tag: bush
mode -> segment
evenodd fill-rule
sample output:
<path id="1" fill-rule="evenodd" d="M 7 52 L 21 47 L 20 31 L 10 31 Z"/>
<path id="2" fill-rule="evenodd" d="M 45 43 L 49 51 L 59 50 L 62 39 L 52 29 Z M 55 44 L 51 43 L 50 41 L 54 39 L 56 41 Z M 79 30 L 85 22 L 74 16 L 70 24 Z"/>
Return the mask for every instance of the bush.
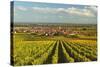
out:
<path id="1" fill-rule="evenodd" d="M 72 38 L 78 38 L 80 37 L 76 34 L 69 34 L 71 35 L 67 35 L 67 37 Z"/>

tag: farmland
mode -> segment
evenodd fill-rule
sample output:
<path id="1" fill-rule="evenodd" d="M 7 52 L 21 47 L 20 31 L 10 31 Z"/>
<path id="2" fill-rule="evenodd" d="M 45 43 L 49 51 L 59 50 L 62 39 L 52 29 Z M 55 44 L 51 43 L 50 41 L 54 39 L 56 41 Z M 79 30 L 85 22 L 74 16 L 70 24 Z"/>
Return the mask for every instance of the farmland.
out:
<path id="1" fill-rule="evenodd" d="M 14 29 L 11 33 L 12 37 L 12 42 L 11 46 L 13 46 L 10 48 L 14 50 L 12 51 L 11 56 L 12 60 L 11 58 L 12 65 L 18 66 L 21 65 L 30 65 L 45 64 L 49 64 L 66 63 L 81 62 L 85 62 L 96 61 L 97 59 L 97 35 L 96 26 L 94 25 L 68 25 L 62 24 L 64 25 L 58 24 L 60 25 L 55 24 L 51 25 L 53 24 L 35 25 L 36 24 L 26 25 L 28 24 L 23 25 L 19 24 L 21 25 L 14 25 Z"/>

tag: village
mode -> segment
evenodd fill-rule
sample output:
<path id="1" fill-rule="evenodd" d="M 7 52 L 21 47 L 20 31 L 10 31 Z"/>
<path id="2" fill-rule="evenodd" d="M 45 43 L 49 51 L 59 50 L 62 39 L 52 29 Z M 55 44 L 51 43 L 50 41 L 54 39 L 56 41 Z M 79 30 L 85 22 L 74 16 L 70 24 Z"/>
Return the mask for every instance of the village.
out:
<path id="1" fill-rule="evenodd" d="M 94 30 L 92 29 L 88 29 L 81 27 L 70 27 L 56 26 L 57 27 L 53 26 L 33 26 L 29 27 L 14 27 L 14 33 L 31 33 L 41 35 L 49 36 L 62 35 L 89 35 L 96 36 L 95 32 L 97 31 L 93 32 L 95 33 L 91 34 L 91 30 Z M 90 31 L 90 32 L 89 33 L 89 31 Z"/>

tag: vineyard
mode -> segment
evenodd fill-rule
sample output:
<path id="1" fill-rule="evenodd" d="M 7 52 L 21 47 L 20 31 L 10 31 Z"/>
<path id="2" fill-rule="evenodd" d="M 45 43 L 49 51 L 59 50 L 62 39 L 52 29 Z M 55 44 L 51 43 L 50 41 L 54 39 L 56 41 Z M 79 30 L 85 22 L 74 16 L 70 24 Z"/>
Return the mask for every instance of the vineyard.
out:
<path id="1" fill-rule="evenodd" d="M 80 62 L 84 62 L 95 61 L 97 60 L 97 48 L 96 41 L 94 40 L 50 40 L 44 41 L 46 40 L 42 41 L 30 41 L 32 40 L 28 41 L 28 40 L 26 41 L 22 39 L 18 40 L 17 37 L 14 41 L 13 52 L 13 56 L 12 54 L 13 60 L 12 59 L 13 65 L 17 66 L 20 65 L 32 65 L 36 64 L 34 65 L 41 64 L 49 64 L 64 63 Z"/>
<path id="2" fill-rule="evenodd" d="M 54 3 L 37 2 L 19 1 L 15 0 L 10 2 L 11 12 L 10 35 L 11 41 L 10 39 L 11 44 L 10 51 L 11 49 L 10 56 L 10 61 L 12 66 L 16 66 L 33 65 L 40 65 L 55 64 L 68 63 L 87 62 L 93 62 L 98 60 L 98 54 L 97 56 L 98 49 L 97 51 L 98 43 L 97 45 L 98 37 L 98 33 L 97 13 L 97 8 L 99 8 L 95 5 L 76 5 L 72 4 Z"/>

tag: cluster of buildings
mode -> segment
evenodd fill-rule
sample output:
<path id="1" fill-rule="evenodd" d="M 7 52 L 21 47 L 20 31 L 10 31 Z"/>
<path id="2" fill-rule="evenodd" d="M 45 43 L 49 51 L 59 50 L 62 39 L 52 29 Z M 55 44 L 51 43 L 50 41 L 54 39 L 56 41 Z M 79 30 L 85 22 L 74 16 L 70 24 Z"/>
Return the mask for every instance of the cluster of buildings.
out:
<path id="1" fill-rule="evenodd" d="M 58 26 L 54 27 L 50 26 L 52 27 L 48 27 L 44 26 L 46 27 L 39 26 L 36 26 L 32 27 L 14 27 L 14 33 L 35 33 L 39 35 L 53 36 L 54 35 L 76 35 L 74 34 L 86 35 L 87 33 L 88 32 L 83 32 L 79 30 L 76 29 L 78 28 L 72 27 L 64 27 Z"/>

